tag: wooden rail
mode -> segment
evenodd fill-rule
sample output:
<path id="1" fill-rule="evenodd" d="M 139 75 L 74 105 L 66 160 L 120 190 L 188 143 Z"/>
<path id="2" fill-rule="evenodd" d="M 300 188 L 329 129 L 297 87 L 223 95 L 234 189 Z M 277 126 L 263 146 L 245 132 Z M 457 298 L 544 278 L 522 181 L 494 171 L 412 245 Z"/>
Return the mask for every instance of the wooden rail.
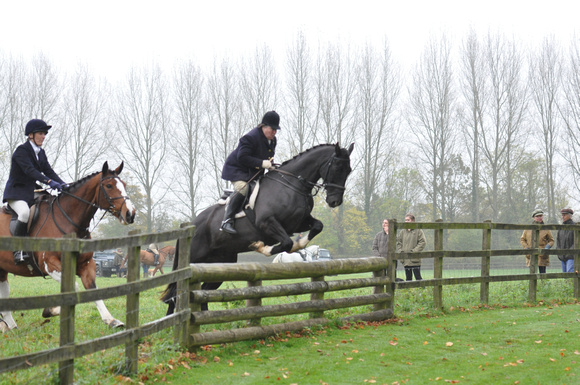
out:
<path id="1" fill-rule="evenodd" d="M 191 277 L 191 271 L 189 267 L 140 282 L 139 252 L 141 244 L 159 243 L 179 239 L 180 243 L 188 244 L 195 230 L 194 226 L 188 226 L 181 229 L 162 233 L 142 235 L 136 233 L 127 237 L 96 240 L 84 240 L 72 238 L 68 235 L 60 239 L 37 238 L 8 238 L 0 237 L 0 250 L 11 250 L 58 251 L 63 252 L 61 259 L 62 265 L 61 294 L 0 299 L 0 311 L 30 310 L 61 305 L 60 324 L 60 346 L 56 348 L 0 359 L 0 373 L 31 368 L 29 367 L 59 362 L 59 379 L 61 384 L 74 384 L 74 359 L 106 349 L 125 344 L 126 352 L 127 371 L 131 374 L 137 373 L 139 339 L 170 327 L 180 328 L 189 324 L 190 316 L 189 309 L 184 310 L 143 325 L 139 325 L 139 293 L 152 288 L 162 286 L 172 282 L 189 281 Z M 133 258 L 128 258 L 128 284 L 118 286 L 79 292 L 75 292 L 75 281 L 76 261 L 79 254 L 84 252 L 110 249 L 128 246 L 128 252 Z M 75 343 L 75 305 L 120 296 L 127 296 L 126 329 L 105 337 L 79 343 Z M 184 260 L 189 261 L 189 246 L 183 252 Z"/>
<path id="2" fill-rule="evenodd" d="M 323 315 L 325 311 L 336 309 L 373 305 L 373 311 L 339 319 L 343 321 L 369 320 L 383 320 L 393 317 L 392 306 L 391 280 L 383 274 L 388 264 L 384 258 L 372 257 L 356 259 L 339 259 L 331 261 L 305 263 L 299 262 L 280 264 L 243 263 L 237 264 L 192 264 L 192 280 L 197 283 L 208 282 L 247 281 L 247 287 L 214 291 L 200 290 L 199 285 L 191 292 L 192 332 L 189 348 L 194 349 L 201 345 L 230 342 L 268 337 L 285 331 L 300 330 L 307 327 L 334 322 Z M 222 310 L 201 311 L 201 303 L 240 301 L 246 299 L 246 307 Z M 247 327 L 241 329 L 201 332 L 200 325 L 226 323 L 236 321 L 247 321 Z M 262 299 L 266 298 L 310 294 L 310 300 L 277 305 L 262 305 Z M 309 319 L 266 326 L 261 326 L 262 319 L 266 317 L 281 317 L 295 314 L 309 314 Z M 340 298 L 323 298 L 326 292 L 365 288 L 372 288 L 372 293 Z M 371 272 L 375 275 L 371 278 L 338 279 L 326 281 L 325 276 L 354 274 Z M 279 284 L 262 286 L 264 280 L 300 279 L 311 278 L 310 282 Z"/>
<path id="3" fill-rule="evenodd" d="M 580 225 L 534 225 L 502 224 L 486 221 L 482 223 L 445 223 L 440 221 L 427 223 L 417 222 L 406 222 L 400 223 L 395 219 L 389 219 L 389 238 L 387 258 L 389 262 L 387 269 L 387 275 L 393 281 L 395 290 L 416 287 L 433 287 L 434 307 L 440 310 L 443 306 L 442 286 L 449 285 L 475 283 L 480 283 L 480 301 L 486 305 L 489 301 L 489 286 L 490 282 L 515 281 L 529 281 L 528 298 L 529 302 L 536 302 L 537 292 L 537 280 L 542 279 L 572 279 L 574 288 L 574 298 L 580 298 L 580 276 L 578 272 L 580 268 Z M 396 232 L 403 229 L 427 229 L 434 230 L 434 250 L 416 253 L 396 253 Z M 395 266 L 393 261 L 407 259 L 433 259 L 434 278 L 420 281 L 395 282 Z M 443 250 L 443 231 L 448 229 L 459 230 L 469 230 L 478 229 L 482 230 L 482 251 L 463 251 Z M 491 249 L 492 241 L 492 230 L 532 230 L 532 248 L 527 250 L 521 249 Z M 531 255 L 529 273 L 504 276 L 490 276 L 491 257 L 522 255 Z M 481 265 L 481 277 L 447 278 L 442 278 L 444 258 L 479 258 Z M 538 257 L 540 255 L 575 254 L 575 273 L 552 273 L 538 274 Z M 570 230 L 575 232 L 575 243 L 573 249 L 542 249 L 538 247 L 540 230 Z"/>

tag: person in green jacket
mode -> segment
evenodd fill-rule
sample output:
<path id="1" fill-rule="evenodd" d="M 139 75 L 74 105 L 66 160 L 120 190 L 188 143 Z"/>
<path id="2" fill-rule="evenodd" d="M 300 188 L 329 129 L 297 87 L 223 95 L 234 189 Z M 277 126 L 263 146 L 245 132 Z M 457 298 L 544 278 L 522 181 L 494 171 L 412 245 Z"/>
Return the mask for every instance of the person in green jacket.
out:
<path id="1" fill-rule="evenodd" d="M 402 229 L 397 235 L 397 252 L 407 252 L 411 253 L 423 251 L 426 245 L 425 235 L 421 229 Z M 403 264 L 405 271 L 407 281 L 411 281 L 414 274 L 416 280 L 423 280 L 420 271 L 421 259 L 404 259 Z M 409 213 L 405 217 L 405 222 L 415 222 L 415 218 L 413 214 Z"/>

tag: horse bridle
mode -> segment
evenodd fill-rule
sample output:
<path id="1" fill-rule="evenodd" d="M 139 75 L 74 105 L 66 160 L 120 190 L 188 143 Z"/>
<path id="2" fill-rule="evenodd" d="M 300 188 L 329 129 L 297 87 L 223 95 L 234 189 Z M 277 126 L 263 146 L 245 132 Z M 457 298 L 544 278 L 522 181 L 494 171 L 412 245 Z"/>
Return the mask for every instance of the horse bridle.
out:
<path id="1" fill-rule="evenodd" d="M 119 215 L 121 211 L 114 207 L 114 201 L 118 199 L 124 199 L 122 207 L 130 197 L 123 195 L 116 197 L 110 197 L 106 190 L 102 188 L 103 182 L 109 179 L 118 179 L 116 175 L 113 176 L 101 177 L 99 184 L 99 188 L 96 197 L 97 201 L 101 191 L 102 191 L 106 201 L 110 205 L 106 209 L 91 201 L 88 201 L 67 191 L 63 190 L 61 192 L 82 202 L 97 209 L 101 209 L 105 211 L 104 215 L 108 212 L 115 216 Z M 60 211 L 65 218 L 78 230 L 86 230 L 77 225 L 63 209 L 60 203 L 59 196 L 57 196 L 55 200 Z M 64 235 L 65 232 L 58 224 L 54 215 L 54 210 L 51 209 L 51 213 L 55 224 Z"/>
<path id="2" fill-rule="evenodd" d="M 301 191 L 297 190 L 296 187 L 288 183 L 282 182 L 284 181 L 273 179 L 275 180 L 296 192 L 306 195 L 316 196 L 321 188 L 325 189 L 327 192 L 329 187 L 339 189 L 344 191 L 346 187 L 334 183 L 330 183 L 326 182 L 329 175 L 330 169 L 335 160 L 338 161 L 349 161 L 346 159 L 338 158 L 335 154 L 328 160 L 325 174 L 323 178 L 323 183 L 312 182 L 305 180 L 302 176 L 293 174 L 293 173 L 283 170 L 277 169 L 271 170 L 279 173 L 283 176 L 285 175 L 290 176 L 295 178 L 304 184 L 306 184 L 310 190 L 315 189 L 315 192 L 310 194 L 305 194 Z M 268 177 L 267 173 L 264 177 Z"/>

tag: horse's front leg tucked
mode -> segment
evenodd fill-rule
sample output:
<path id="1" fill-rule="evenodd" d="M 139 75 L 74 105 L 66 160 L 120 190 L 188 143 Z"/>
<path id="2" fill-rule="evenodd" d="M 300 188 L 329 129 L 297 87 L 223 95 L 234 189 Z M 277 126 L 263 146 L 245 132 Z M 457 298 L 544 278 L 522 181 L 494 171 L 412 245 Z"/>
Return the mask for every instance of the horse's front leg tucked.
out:
<path id="1" fill-rule="evenodd" d="M 323 223 L 319 220 L 309 215 L 301 225 L 299 231 L 309 231 L 306 237 L 302 237 L 299 239 L 293 241 L 291 252 L 306 248 L 306 247 L 314 237 L 318 235 L 323 229 Z"/>
<path id="2" fill-rule="evenodd" d="M 249 247 L 250 249 L 263 254 L 266 256 L 271 256 L 283 252 L 289 252 L 293 246 L 293 241 L 288 235 L 286 231 L 279 222 L 277 222 L 273 217 L 269 217 L 261 222 L 258 227 L 267 237 L 275 239 L 280 243 L 274 246 L 265 245 L 263 241 L 259 241 L 252 243 Z"/>

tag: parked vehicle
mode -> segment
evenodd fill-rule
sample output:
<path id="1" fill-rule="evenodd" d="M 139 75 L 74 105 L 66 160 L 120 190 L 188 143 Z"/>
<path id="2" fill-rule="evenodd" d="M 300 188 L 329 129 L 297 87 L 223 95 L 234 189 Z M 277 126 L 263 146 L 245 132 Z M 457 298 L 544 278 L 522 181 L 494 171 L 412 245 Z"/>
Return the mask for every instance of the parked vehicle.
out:
<path id="1" fill-rule="evenodd" d="M 118 267 L 114 265 L 115 254 L 115 250 L 107 250 L 103 251 L 98 251 L 93 253 L 93 258 L 96 264 L 96 277 L 111 277 L 112 274 L 117 274 Z"/>
<path id="2" fill-rule="evenodd" d="M 331 254 L 330 254 L 329 250 L 325 249 L 320 249 L 319 248 L 318 253 L 316 260 L 324 261 L 328 260 L 332 260 Z"/>

